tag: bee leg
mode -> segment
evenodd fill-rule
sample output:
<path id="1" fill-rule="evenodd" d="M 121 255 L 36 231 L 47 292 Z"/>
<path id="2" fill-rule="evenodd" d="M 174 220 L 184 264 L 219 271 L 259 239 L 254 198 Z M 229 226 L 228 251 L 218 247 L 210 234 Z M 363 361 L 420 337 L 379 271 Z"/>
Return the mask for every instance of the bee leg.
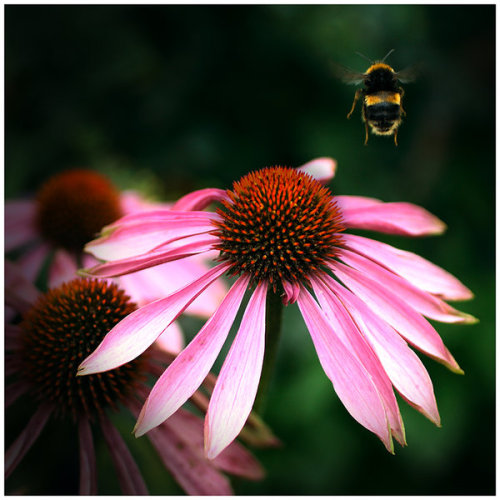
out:
<path id="1" fill-rule="evenodd" d="M 357 102 L 362 93 L 362 89 L 358 89 L 355 94 L 354 99 L 351 110 L 350 111 L 347 115 L 347 117 L 349 120 L 355 108 Z"/>
<path id="2" fill-rule="evenodd" d="M 364 145 L 366 146 L 368 141 L 369 135 L 369 128 L 367 123 L 365 121 L 365 140 Z"/>
<path id="3" fill-rule="evenodd" d="M 398 146 L 397 137 L 398 130 L 396 129 L 394 133 L 394 142 L 396 146 Z"/>

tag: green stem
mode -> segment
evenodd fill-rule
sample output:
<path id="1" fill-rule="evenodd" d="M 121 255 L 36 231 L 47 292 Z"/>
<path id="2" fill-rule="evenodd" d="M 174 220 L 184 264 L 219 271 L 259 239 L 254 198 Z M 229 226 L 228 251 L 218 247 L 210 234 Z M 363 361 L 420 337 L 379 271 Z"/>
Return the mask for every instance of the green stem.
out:
<path id="1" fill-rule="evenodd" d="M 268 292 L 266 300 L 266 314 L 265 351 L 262 372 L 259 387 L 254 406 L 254 411 L 262 415 L 264 404 L 271 378 L 276 358 L 281 331 L 283 305 L 280 295 L 275 293 L 270 289 Z"/>

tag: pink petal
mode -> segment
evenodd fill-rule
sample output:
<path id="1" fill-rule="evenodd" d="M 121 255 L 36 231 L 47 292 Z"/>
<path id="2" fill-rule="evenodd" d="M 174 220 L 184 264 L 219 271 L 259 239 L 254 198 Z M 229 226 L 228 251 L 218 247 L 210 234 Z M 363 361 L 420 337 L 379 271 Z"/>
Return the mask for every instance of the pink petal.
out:
<path id="1" fill-rule="evenodd" d="M 440 419 L 434 395 L 432 382 L 424 366 L 418 357 L 395 330 L 370 310 L 362 300 L 328 276 L 323 278 L 329 287 L 342 301 L 379 358 L 385 370 L 398 392 L 414 407 L 437 425 L 440 425 Z"/>
<path id="2" fill-rule="evenodd" d="M 161 427 L 151 430 L 148 436 L 165 466 L 172 474 L 179 484 L 188 495 L 232 495 L 233 493 L 229 482 L 225 476 L 218 472 L 212 464 L 201 456 L 198 452 L 186 443 L 183 437 L 170 422 L 165 422 Z"/>
<path id="3" fill-rule="evenodd" d="M 97 258 L 103 260 L 115 260 L 127 258 L 149 252 L 165 242 L 215 230 L 211 221 L 218 215 L 204 212 L 175 212 L 168 210 L 140 213 L 126 216 L 104 230 L 101 237 L 85 245 L 85 251 L 92 254 Z"/>
<path id="4" fill-rule="evenodd" d="M 14 442 L 7 450 L 5 456 L 5 477 L 7 478 L 13 471 L 24 457 L 36 440 L 45 426 L 53 410 L 48 406 L 44 405 L 39 407 L 25 428 Z"/>
<path id="5" fill-rule="evenodd" d="M 192 192 L 179 199 L 173 206 L 173 210 L 186 211 L 202 210 L 212 203 L 220 202 L 220 201 L 228 199 L 226 191 L 221 189 L 213 188 L 208 188 Z"/>
<path id="6" fill-rule="evenodd" d="M 78 268 L 77 269 L 76 257 L 71 255 L 64 250 L 57 250 L 55 254 L 49 269 L 49 287 L 52 288 L 57 287 L 63 283 L 71 280 L 77 277 L 76 273 Z"/>
<path id="7" fill-rule="evenodd" d="M 86 417 L 80 417 L 78 427 L 80 450 L 79 454 L 80 458 L 80 480 L 79 495 L 97 495 L 97 479 L 96 458 L 90 424 L 88 418 Z"/>
<path id="8" fill-rule="evenodd" d="M 78 376 L 110 370 L 128 362 L 137 357 L 149 347 L 160 335 L 185 309 L 210 283 L 222 275 L 228 268 L 228 264 L 219 264 L 197 280 L 173 294 L 165 298 L 147 305 L 133 312 L 116 325 L 106 336 L 94 352 L 83 361 L 79 368 Z"/>
<path id="9" fill-rule="evenodd" d="M 258 480 L 263 478 L 264 472 L 258 461 L 237 441 L 233 441 L 228 447 L 211 462 L 214 466 L 228 473 L 253 480 Z M 204 456 L 203 420 L 199 417 L 188 412 L 180 408 L 176 413 L 171 416 L 168 421 L 170 425 L 174 428 L 193 449 L 199 451 L 201 456 Z"/>
<path id="10" fill-rule="evenodd" d="M 171 209 L 171 204 L 167 203 L 162 203 L 152 202 L 145 200 L 142 196 L 137 193 L 133 191 L 123 191 L 120 195 L 120 201 L 122 212 L 126 215 L 133 214 L 133 213 L 149 211 L 158 209 L 162 208 L 167 209 Z"/>
<path id="11" fill-rule="evenodd" d="M 179 353 L 183 349 L 184 345 L 184 336 L 180 327 L 177 322 L 173 322 L 155 341 L 155 345 L 159 348 L 171 353 Z"/>
<path id="12" fill-rule="evenodd" d="M 409 342 L 423 352 L 444 364 L 450 369 L 458 373 L 463 373 L 459 366 L 445 346 L 441 338 L 435 330 L 420 314 L 416 312 L 396 295 L 360 272 L 341 263 L 335 263 L 331 267 L 336 276 L 343 281 L 346 286 L 365 302 L 370 309 L 392 326 Z"/>
<path id="13" fill-rule="evenodd" d="M 171 249 L 161 250 L 149 252 L 144 254 L 100 264 L 88 269 L 81 270 L 78 274 L 104 278 L 120 276 L 124 274 L 140 271 L 155 266 L 189 257 L 212 249 L 214 244 L 219 243 L 219 237 L 208 235 L 202 239 L 194 242 L 187 243 L 183 246 Z"/>
<path id="14" fill-rule="evenodd" d="M 35 226 L 36 205 L 34 201 L 30 200 L 13 200 L 5 202 L 4 213 L 5 226 L 4 231 L 5 236 L 4 245 L 4 251 L 8 252 L 33 240 L 38 237 L 38 232 Z"/>
<path id="15" fill-rule="evenodd" d="M 217 310 L 190 343 L 176 358 L 157 381 L 143 407 L 134 431 L 137 438 L 163 422 L 182 406 L 203 382 L 221 349 L 233 323 L 249 282 L 249 277 L 242 276 L 234 284 Z"/>
<path id="16" fill-rule="evenodd" d="M 164 296 L 171 294 L 184 284 L 188 283 L 205 272 L 209 268 L 204 262 L 205 253 L 203 256 L 194 256 L 146 269 L 139 272 L 126 275 L 120 277 L 120 282 L 123 287 L 136 303 L 143 305 Z M 185 313 L 195 315 L 207 319 L 215 310 L 227 293 L 227 287 L 222 280 L 217 280 L 205 291 L 186 309 Z"/>
<path id="17" fill-rule="evenodd" d="M 450 306 L 438 298 L 413 286 L 406 280 L 385 269 L 376 263 L 358 254 L 352 252 L 348 250 L 342 249 L 339 253 L 339 257 L 347 264 L 361 272 L 368 277 L 394 293 L 408 305 L 423 315 L 434 320 L 449 323 L 473 323 L 478 321 L 473 316 L 459 311 Z"/>
<path id="18" fill-rule="evenodd" d="M 353 228 L 371 230 L 392 234 L 398 234 L 412 236 L 418 236 L 434 234 L 441 234 L 446 228 L 445 224 L 436 217 L 421 207 L 409 203 L 401 202 L 389 203 L 376 204 L 363 208 L 343 209 L 343 222 L 346 227 Z"/>
<path id="19" fill-rule="evenodd" d="M 300 287 L 297 283 L 293 283 L 283 280 L 282 283 L 285 293 L 283 297 L 283 301 L 284 305 L 291 304 L 295 303 L 297 299 L 300 292 Z"/>
<path id="20" fill-rule="evenodd" d="M 359 423 L 378 436 L 389 451 L 393 454 L 393 446 L 390 428 L 386 415 L 386 411 L 378 391 L 370 376 L 359 361 L 344 345 L 329 324 L 322 311 L 306 289 L 302 288 L 297 302 L 314 344 L 321 364 L 326 374 L 331 381 L 338 396 L 348 411 Z"/>
<path id="21" fill-rule="evenodd" d="M 235 439 L 243 427 L 252 408 L 258 388 L 264 355 L 265 321 L 267 282 L 261 282 L 256 288 L 248 304 L 239 329 L 219 374 L 210 402 L 205 422 L 205 447 L 208 459 L 213 459 Z"/>
<path id="22" fill-rule="evenodd" d="M 371 259 L 376 261 L 406 279 L 416 287 L 439 296 L 446 300 L 467 300 L 473 297 L 473 293 L 457 279 L 448 272 L 417 255 L 407 251 L 401 250 L 381 242 L 355 235 L 342 234 L 343 241 L 347 248 L 362 254 Z"/>
<path id="23" fill-rule="evenodd" d="M 5 387 L 5 398 L 4 400 L 5 408 L 7 408 L 13 404 L 20 397 L 27 393 L 29 386 L 25 383 L 21 381 L 17 381 L 10 384 Z"/>
<path id="24" fill-rule="evenodd" d="M 337 164 L 336 160 L 326 157 L 322 157 L 313 160 L 297 168 L 296 170 L 304 172 L 310 175 L 318 181 L 323 183 L 327 183 L 334 178 L 336 172 Z"/>
<path id="25" fill-rule="evenodd" d="M 379 360 L 359 330 L 344 306 L 331 290 L 317 277 L 311 280 L 314 292 L 333 329 L 344 344 L 346 348 L 355 355 L 370 375 L 377 389 L 386 409 L 386 413 L 393 435 L 402 445 L 406 444 L 403 424 L 391 383 Z"/>
<path id="26" fill-rule="evenodd" d="M 343 211 L 346 211 L 367 208 L 383 204 L 382 201 L 377 199 L 359 196 L 341 195 L 336 195 L 333 199 L 337 202 L 337 206 Z"/>
<path id="27" fill-rule="evenodd" d="M 47 243 L 39 243 L 27 250 L 16 262 L 25 278 L 32 283 L 35 282 L 39 274 L 46 259 L 48 259 L 52 249 Z"/>
<path id="28" fill-rule="evenodd" d="M 4 263 L 5 279 L 5 303 L 14 308 L 17 312 L 22 313 L 30 309 L 39 297 L 39 293 L 32 283 L 26 279 L 18 265 L 6 260 Z"/>
<path id="29" fill-rule="evenodd" d="M 104 438 L 110 452 L 122 492 L 126 495 L 147 495 L 148 491 L 141 474 L 126 444 L 118 431 L 108 418 L 103 413 L 100 418 L 100 423 Z"/>

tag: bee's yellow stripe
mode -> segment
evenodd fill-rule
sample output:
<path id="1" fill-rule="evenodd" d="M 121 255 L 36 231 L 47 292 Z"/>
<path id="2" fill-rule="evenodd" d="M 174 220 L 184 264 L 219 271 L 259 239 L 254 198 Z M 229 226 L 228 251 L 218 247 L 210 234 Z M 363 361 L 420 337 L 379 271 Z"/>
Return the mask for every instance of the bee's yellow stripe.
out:
<path id="1" fill-rule="evenodd" d="M 398 106 L 401 102 L 401 97 L 399 93 L 395 92 L 378 92 L 380 93 L 365 96 L 365 105 L 370 106 L 380 103 L 384 102 L 398 104 Z"/>
<path id="2" fill-rule="evenodd" d="M 384 69 L 394 72 L 393 68 L 390 66 L 384 63 L 375 63 L 366 70 L 365 74 L 368 74 L 375 70 L 382 69 Z"/>

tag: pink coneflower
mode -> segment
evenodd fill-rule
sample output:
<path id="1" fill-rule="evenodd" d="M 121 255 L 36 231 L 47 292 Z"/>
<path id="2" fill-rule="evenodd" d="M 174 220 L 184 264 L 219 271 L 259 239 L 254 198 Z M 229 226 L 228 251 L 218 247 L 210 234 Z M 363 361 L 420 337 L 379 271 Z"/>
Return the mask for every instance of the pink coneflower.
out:
<path id="1" fill-rule="evenodd" d="M 170 417 L 199 386 L 220 352 L 247 289 L 254 287 L 236 336 L 221 369 L 205 419 L 205 444 L 207 457 L 214 458 L 238 435 L 253 405 L 263 365 L 267 298 L 280 294 L 284 304 L 297 302 L 324 370 L 345 407 L 356 420 L 379 437 L 389 451 L 393 452 L 392 436 L 404 446 L 405 434 L 393 386 L 403 398 L 437 425 L 441 424 L 429 374 L 407 343 L 458 373 L 463 373 L 434 328 L 424 317 L 443 322 L 470 323 L 476 319 L 451 307 L 444 300 L 469 300 L 473 293 L 449 273 L 414 254 L 365 237 L 347 233 L 350 228 L 413 236 L 441 233 L 445 227 L 441 221 L 423 209 L 410 203 L 384 203 L 375 199 L 352 196 L 335 196 L 307 171 L 314 169 L 316 179 L 333 178 L 334 162 L 323 157 L 297 170 L 279 167 L 267 168 L 246 175 L 228 191 L 206 190 L 185 197 L 198 200 L 197 211 L 180 212 L 186 200 L 181 198 L 172 211 L 154 211 L 124 218 L 109 226 L 103 236 L 86 246 L 96 257 L 108 262 L 86 271 L 92 275 L 104 277 L 120 275 L 197 253 L 219 250 L 218 265 L 184 288 L 131 314 L 115 327 L 80 367 L 80 375 L 102 372 L 126 363 L 144 351 L 199 293 L 225 273 L 238 277 L 216 312 L 157 381 L 143 407 L 135 429 L 136 437 L 144 434 Z M 137 233 L 152 239 L 150 252 L 133 251 Z M 221 203 L 215 213 L 200 210 L 215 199 Z M 120 258 L 123 247 L 129 252 L 127 258 Z"/>
<path id="2" fill-rule="evenodd" d="M 97 494 L 97 476 L 93 434 L 99 427 L 110 453 L 122 491 L 126 494 L 147 494 L 147 489 L 139 469 L 119 432 L 112 423 L 109 415 L 124 406 L 136 419 L 148 390 L 146 383 L 148 375 L 158 376 L 174 357 L 155 345 L 140 357 L 112 371 L 83 378 L 75 376 L 78 364 L 90 353 L 112 327 L 134 310 L 135 306 L 117 285 L 106 280 L 76 278 L 42 295 L 20 275 L 13 266 L 6 263 L 6 302 L 23 315 L 20 324 L 6 326 L 6 407 L 10 407 L 19 398 L 29 405 L 29 399 L 35 403 L 36 408 L 31 419 L 19 436 L 10 444 L 5 457 L 6 477 L 11 474 L 36 441 L 50 419 L 73 423 L 79 445 L 80 469 L 79 494 Z M 203 419 L 181 408 L 175 415 L 148 435 L 164 466 L 187 493 L 199 495 L 225 495 L 233 493 L 225 472 L 254 480 L 262 478 L 263 471 L 251 454 L 237 442 L 214 462 L 207 460 L 203 452 Z M 201 393 L 194 393 L 192 400 L 200 409 L 207 406 L 206 397 Z"/>
<path id="3" fill-rule="evenodd" d="M 85 243 L 95 237 L 103 227 L 126 215 L 158 209 L 167 209 L 171 206 L 166 203 L 154 203 L 145 201 L 133 191 L 118 192 L 108 179 L 97 172 L 86 169 L 70 169 L 53 176 L 41 187 L 35 199 L 28 199 L 7 201 L 5 208 L 5 252 L 21 249 L 21 255 L 17 261 L 27 279 L 34 283 L 44 264 L 48 260 L 48 287 L 54 287 L 75 277 L 78 267 L 98 264 L 94 258 L 82 252 Z M 151 270 L 124 276 L 119 283 L 139 306 L 171 293 L 181 285 L 188 283 L 207 270 L 204 257 L 195 256 L 176 263 L 168 263 Z M 189 306 L 187 313 L 206 318 L 210 316 L 225 295 L 227 289 L 223 282 L 217 282 L 211 289 L 210 293 L 203 294 Z"/>

